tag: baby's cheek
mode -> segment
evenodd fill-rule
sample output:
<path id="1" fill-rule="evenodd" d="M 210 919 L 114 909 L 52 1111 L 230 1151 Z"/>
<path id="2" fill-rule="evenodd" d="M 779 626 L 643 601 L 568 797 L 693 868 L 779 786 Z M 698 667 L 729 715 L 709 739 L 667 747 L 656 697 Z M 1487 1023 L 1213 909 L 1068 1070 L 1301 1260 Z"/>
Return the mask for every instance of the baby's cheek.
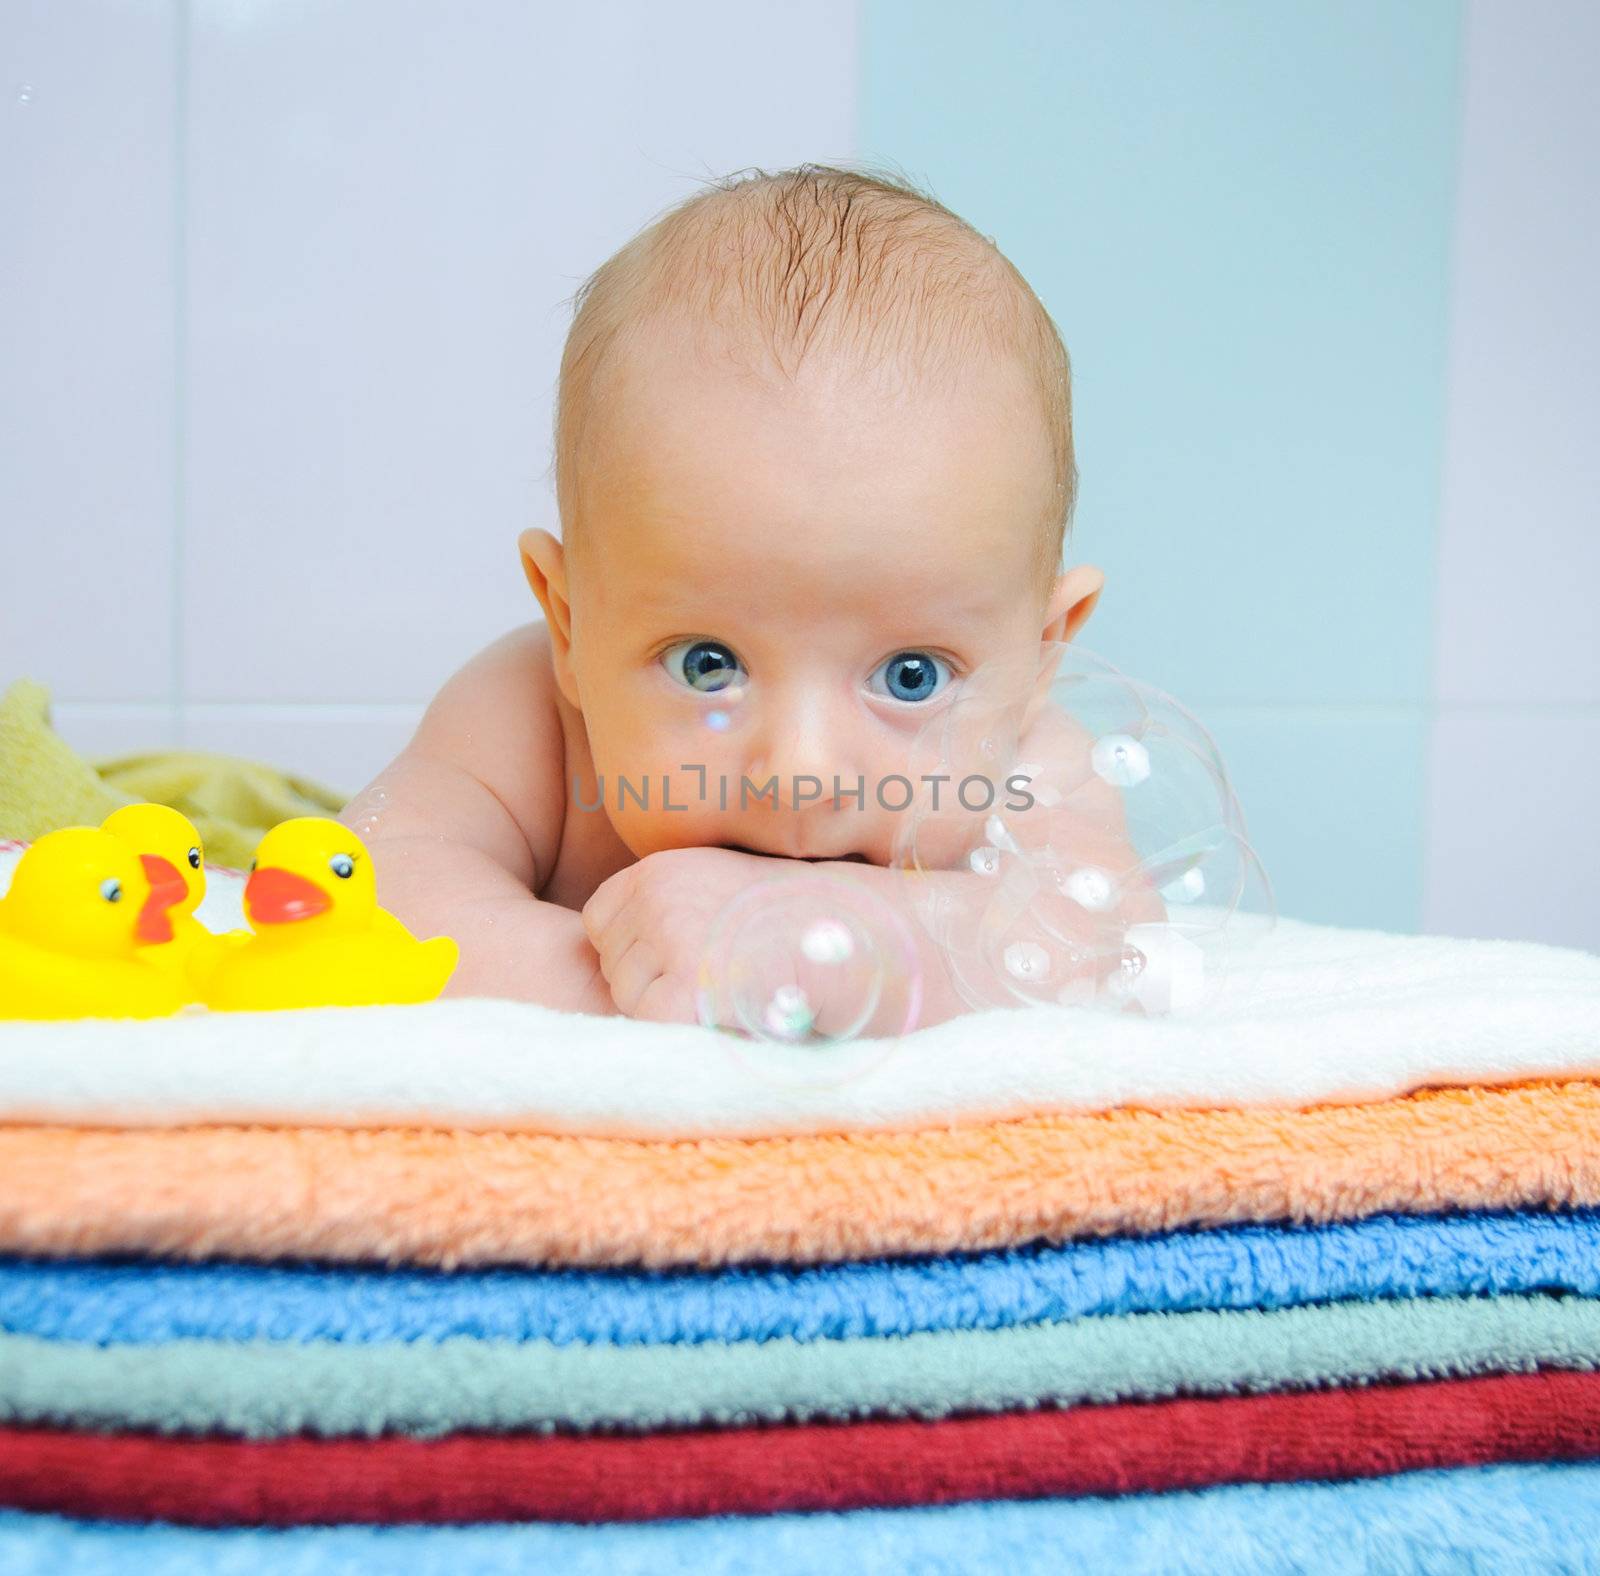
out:
<path id="1" fill-rule="evenodd" d="M 637 856 L 703 842 L 708 802 L 714 807 L 715 775 L 696 739 L 681 727 L 665 727 L 643 707 L 586 717 L 595 780 L 578 806 L 582 811 L 604 813 L 625 845 Z"/>
<path id="2" fill-rule="evenodd" d="M 714 782 L 708 798 L 701 795 L 699 778 L 693 774 L 656 773 L 645 778 L 622 774 L 606 778 L 604 810 L 621 841 L 639 858 L 666 850 L 710 846 L 737 840 L 730 816 L 718 811 Z"/>

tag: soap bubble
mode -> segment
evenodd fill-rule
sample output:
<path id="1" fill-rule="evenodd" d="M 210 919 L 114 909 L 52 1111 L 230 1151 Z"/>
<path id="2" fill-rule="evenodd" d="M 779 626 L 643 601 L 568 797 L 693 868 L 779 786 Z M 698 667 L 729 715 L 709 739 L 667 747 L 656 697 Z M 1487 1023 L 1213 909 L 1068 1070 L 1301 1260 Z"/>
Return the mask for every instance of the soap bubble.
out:
<path id="1" fill-rule="evenodd" d="M 744 889 L 719 915 L 708 941 L 697 992 L 697 1011 L 703 1025 L 740 1032 L 739 1058 L 759 1075 L 787 1082 L 830 1084 L 863 1075 L 894 1050 L 895 1038 L 914 1027 L 922 1000 L 917 948 L 910 928 L 889 903 L 843 872 L 822 871 L 777 876 Z"/>
<path id="2" fill-rule="evenodd" d="M 379 831 L 391 797 L 389 788 L 383 782 L 375 782 L 362 791 L 346 806 L 341 818 L 363 840 L 373 838 Z"/>
<path id="3" fill-rule="evenodd" d="M 959 993 L 973 1007 L 1042 1003 L 1094 1006 L 1153 1015 L 1187 1012 L 1238 999 L 1252 977 L 1250 947 L 1274 922 L 1271 894 L 1214 740 L 1178 702 L 1073 645 L 1048 645 L 976 669 L 918 738 L 911 753 L 922 788 L 896 839 L 895 863 L 910 875 L 911 907 L 938 944 Z"/>
<path id="4" fill-rule="evenodd" d="M 1148 779 L 1151 769 L 1148 749 L 1139 741 L 1128 734 L 1109 734 L 1095 741 L 1091 751 L 1091 764 L 1097 776 L 1109 783 L 1120 786 L 1134 786 Z"/>

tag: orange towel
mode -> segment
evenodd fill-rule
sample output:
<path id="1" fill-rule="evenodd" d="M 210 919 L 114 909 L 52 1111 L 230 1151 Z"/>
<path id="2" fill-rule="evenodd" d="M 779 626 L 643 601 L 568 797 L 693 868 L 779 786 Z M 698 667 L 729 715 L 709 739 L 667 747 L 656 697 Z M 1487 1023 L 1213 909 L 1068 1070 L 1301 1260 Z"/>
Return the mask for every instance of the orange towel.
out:
<path id="1" fill-rule="evenodd" d="M 404 1129 L 344 1130 L 200 1127 L 150 1131 L 23 1126 L 0 1128 L 0 1252 L 61 1255 L 143 1252 L 178 1256 L 400 1261 L 443 1266 L 502 1263 L 710 1266 L 752 1260 L 807 1262 L 947 1251 L 1255 1220 L 1339 1220 L 1382 1212 L 1600 1204 L 1600 1084 L 1580 1082 L 1426 1091 L 1384 1103 L 1303 1110 L 1123 1111 L 1019 1120 L 954 1130 L 862 1135 L 674 1142 Z"/>

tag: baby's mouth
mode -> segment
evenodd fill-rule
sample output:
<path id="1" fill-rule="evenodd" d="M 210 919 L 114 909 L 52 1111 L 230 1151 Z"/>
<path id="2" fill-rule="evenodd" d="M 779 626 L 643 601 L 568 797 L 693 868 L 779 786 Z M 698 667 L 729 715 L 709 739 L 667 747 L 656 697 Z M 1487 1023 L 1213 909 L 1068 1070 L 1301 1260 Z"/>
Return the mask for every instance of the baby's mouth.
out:
<path id="1" fill-rule="evenodd" d="M 772 854 L 765 851 L 734 843 L 728 843 L 720 845 L 730 850 L 764 858 L 792 858 L 803 862 L 816 863 L 849 862 L 864 864 L 870 863 L 866 856 L 858 852 L 835 855 L 824 855 L 812 856 Z"/>

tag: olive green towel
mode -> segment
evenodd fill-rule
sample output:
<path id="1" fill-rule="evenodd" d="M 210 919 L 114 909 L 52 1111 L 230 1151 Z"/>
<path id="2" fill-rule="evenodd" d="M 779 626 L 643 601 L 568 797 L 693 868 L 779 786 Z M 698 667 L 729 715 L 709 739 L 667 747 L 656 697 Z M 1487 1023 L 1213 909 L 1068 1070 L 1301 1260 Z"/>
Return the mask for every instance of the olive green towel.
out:
<path id="1" fill-rule="evenodd" d="M 248 760 L 199 752 L 155 752 L 92 762 L 77 754 L 50 726 L 48 690 L 25 678 L 0 694 L 0 837 L 28 841 L 65 825 L 97 825 L 116 808 L 132 802 L 157 802 L 179 809 L 195 824 L 205 842 L 208 861 L 244 867 L 266 829 L 294 816 L 337 814 L 345 799 L 318 784 Z"/>

